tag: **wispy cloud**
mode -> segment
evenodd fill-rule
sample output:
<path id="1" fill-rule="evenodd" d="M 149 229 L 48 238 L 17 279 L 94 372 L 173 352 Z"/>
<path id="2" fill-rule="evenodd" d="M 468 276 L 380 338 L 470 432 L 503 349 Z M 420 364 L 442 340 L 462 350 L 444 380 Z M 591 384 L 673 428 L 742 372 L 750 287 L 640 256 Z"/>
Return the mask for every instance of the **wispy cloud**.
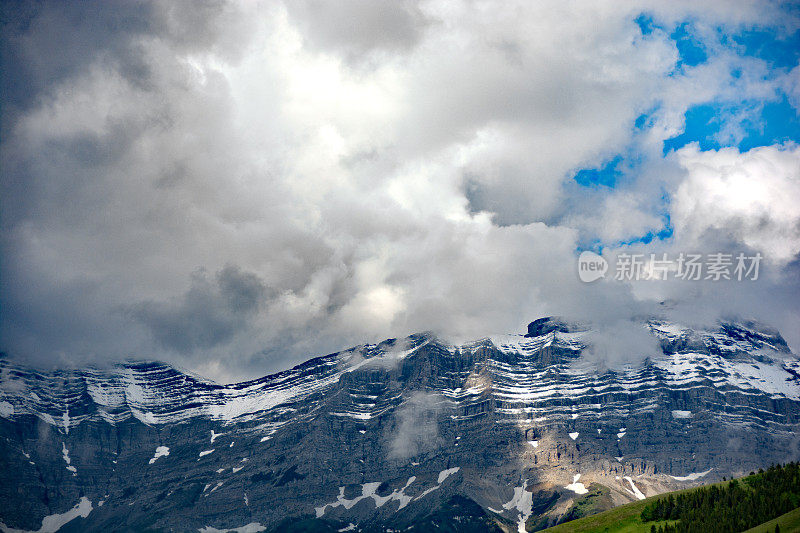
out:
<path id="1" fill-rule="evenodd" d="M 446 409 L 446 399 L 438 394 L 419 391 L 415 393 L 398 408 L 395 415 L 395 426 L 391 434 L 389 458 L 396 459 L 407 459 L 435 449 L 441 445 L 443 440 L 439 433 L 438 417 L 441 412 Z"/>

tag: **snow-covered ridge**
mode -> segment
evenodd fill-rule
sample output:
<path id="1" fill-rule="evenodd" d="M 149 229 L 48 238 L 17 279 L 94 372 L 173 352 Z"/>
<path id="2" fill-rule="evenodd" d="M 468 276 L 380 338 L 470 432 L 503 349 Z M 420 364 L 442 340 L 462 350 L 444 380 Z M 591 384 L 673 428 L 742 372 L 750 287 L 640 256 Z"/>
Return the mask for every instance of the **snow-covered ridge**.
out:
<path id="1" fill-rule="evenodd" d="M 595 420 L 626 417 L 631 413 L 653 413 L 663 406 L 666 399 L 691 389 L 710 388 L 724 401 L 709 400 L 694 414 L 680 404 L 672 406 L 672 418 L 689 424 L 694 417 L 713 416 L 727 425 L 738 427 L 768 424 L 786 428 L 790 421 L 771 401 L 800 401 L 800 364 L 777 332 L 769 331 L 765 333 L 739 325 L 725 324 L 714 330 L 698 330 L 656 320 L 643 323 L 661 342 L 664 352 L 642 353 L 642 363 L 600 372 L 595 364 L 579 356 L 591 341 L 587 330 L 579 328 L 540 327 L 541 335 L 535 337 L 518 335 L 495 336 L 460 348 L 473 354 L 486 350 L 487 342 L 497 350 L 479 365 L 482 379 L 458 388 L 444 388 L 439 391 L 457 406 L 453 419 L 462 420 L 491 414 L 495 422 L 527 427 L 533 424 L 543 431 L 548 427 L 559 428 L 563 435 L 577 441 L 583 435 L 575 429 L 575 420 Z M 627 432 L 621 429 L 616 435 L 617 439 L 625 438 Z M 460 377 L 453 371 L 453 379 Z"/>
<path id="2" fill-rule="evenodd" d="M 86 420 L 103 420 L 115 424 L 133 417 L 147 424 L 175 423 L 199 416 L 225 421 L 246 420 L 283 404 L 300 401 L 310 394 L 324 390 L 337 382 L 342 371 L 335 357 L 326 357 L 313 360 L 289 371 L 248 382 L 229 385 L 220 385 L 159 362 L 123 363 L 110 370 L 59 371 L 46 373 L 11 365 L 6 359 L 0 359 L 0 400 L 12 405 L 11 416 L 34 415 L 66 432 Z"/>
<path id="3" fill-rule="evenodd" d="M 251 381 L 222 385 L 161 362 L 123 362 L 109 369 L 62 370 L 44 372 L 13 364 L 7 359 L 0 356 L 0 416 L 8 419 L 31 414 L 67 433 L 85 420 L 103 420 L 113 425 L 132 418 L 151 425 L 181 422 L 196 417 L 204 417 L 225 422 L 247 422 L 266 418 L 266 424 L 276 428 L 283 424 L 282 419 L 295 413 L 293 405 L 302 404 L 308 396 L 323 394 L 337 384 L 343 375 L 382 359 L 394 364 L 426 343 L 426 336 L 415 335 L 406 340 L 404 351 L 397 351 L 394 340 L 375 345 L 364 345 L 341 352 L 309 360 L 291 369 Z"/>
<path id="4" fill-rule="evenodd" d="M 413 361 L 420 354 L 433 359 L 439 368 L 427 386 L 447 399 L 455 409 L 453 419 L 484 415 L 489 399 L 498 422 L 528 420 L 570 421 L 584 415 L 597 416 L 620 410 L 651 411 L 657 407 L 654 399 L 659 391 L 712 387 L 722 394 L 760 395 L 772 399 L 800 400 L 800 363 L 777 332 L 757 329 L 748 324 L 725 324 L 714 330 L 697 330 L 654 319 L 644 324 L 662 343 L 664 354 L 649 354 L 645 364 L 600 373 L 580 357 L 587 345 L 586 329 L 539 321 L 528 335 L 493 336 L 458 345 L 442 341 L 429 334 L 414 335 L 403 340 L 363 346 L 311 360 L 286 371 L 248 382 L 221 385 L 159 362 L 125 362 L 109 370 L 41 372 L 13 365 L 0 357 L 0 417 L 11 419 L 31 414 L 67 433 L 84 420 L 103 420 L 113 424 L 132 418 L 151 425 L 180 422 L 200 416 L 228 423 L 253 421 L 273 430 L 290 420 L 314 410 L 326 393 L 338 387 L 345 391 L 326 414 L 363 424 L 388 413 L 402 403 L 402 394 L 379 379 L 350 379 L 351 375 L 389 372 Z M 780 422 L 774 414 L 738 406 L 720 414 L 736 425 L 756 416 Z M 672 418 L 690 420 L 689 411 L 675 410 Z"/>

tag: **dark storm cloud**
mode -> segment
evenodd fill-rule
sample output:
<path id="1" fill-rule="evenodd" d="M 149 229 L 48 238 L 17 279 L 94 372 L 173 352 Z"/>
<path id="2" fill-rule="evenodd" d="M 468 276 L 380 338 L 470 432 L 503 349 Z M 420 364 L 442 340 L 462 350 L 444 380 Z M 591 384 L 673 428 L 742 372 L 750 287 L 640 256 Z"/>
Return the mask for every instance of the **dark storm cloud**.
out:
<path id="1" fill-rule="evenodd" d="M 150 330 L 155 338 L 163 347 L 180 352 L 188 353 L 197 348 L 212 348 L 230 340 L 235 334 L 243 329 L 250 318 L 257 312 L 267 293 L 267 288 L 256 275 L 242 271 L 236 266 L 227 266 L 209 280 L 207 273 L 202 271 L 193 274 L 190 287 L 184 295 L 175 301 L 167 302 L 142 302 L 132 309 L 133 316 Z"/>
<path id="2" fill-rule="evenodd" d="M 0 35 L 0 57 L 3 75 L 0 79 L 0 90 L 3 96 L 3 124 L 4 130 L 18 115 L 37 103 L 64 80 L 87 74 L 89 67 L 99 60 L 111 64 L 130 83 L 145 86 L 149 83 L 150 67 L 142 54 L 141 39 L 155 36 L 167 40 L 178 50 L 186 52 L 216 48 L 232 53 L 234 47 L 220 40 L 220 32 L 232 11 L 231 6 L 222 0 L 179 1 L 160 4 L 142 1 L 102 0 L 90 0 L 81 2 L 13 1 L 0 3 L 0 20 L 2 24 Z"/>
<path id="3" fill-rule="evenodd" d="M 119 64 L 121 71 L 129 74 L 130 78 L 139 81 L 146 80 L 147 68 L 133 47 L 136 37 L 152 32 L 155 21 L 155 7 L 144 2 L 104 1 L 73 2 L 3 2 L 1 7 L 3 30 L 0 36 L 2 51 L 2 70 L 5 74 L 0 82 L 5 105 L 13 106 L 4 110 L 4 114 L 14 114 L 29 107 L 61 81 L 83 73 L 101 55 Z"/>
<path id="4" fill-rule="evenodd" d="M 187 101 L 188 77 L 179 69 L 165 69 L 164 61 L 175 55 L 211 51 L 231 58 L 243 40 L 234 46 L 219 34 L 234 9 L 225 2 L 84 2 L 72 4 L 62 2 L 2 3 L 2 11 L 2 147 L 2 257 L 0 263 L 3 348 L 39 364 L 66 364 L 106 358 L 118 359 L 133 353 L 150 356 L 145 329 L 133 322 L 125 309 L 148 292 L 123 288 L 143 270 L 136 262 L 163 245 L 167 220 L 178 213 L 173 209 L 159 210 L 155 186 L 169 179 L 185 158 L 164 162 L 152 161 L 125 163 L 137 146 L 168 130 L 179 119 L 174 102 Z M 225 304 L 212 305 L 202 325 L 210 328 L 207 337 L 191 336 L 182 346 L 203 345 L 233 334 L 254 311 L 257 279 L 228 267 L 219 273 L 217 291 L 205 296 L 227 299 Z M 166 305 L 157 309 L 179 324 L 176 310 Z M 204 295 L 197 286 L 185 304 Z M 204 265 L 192 262 L 181 277 Z M 74 97 L 77 106 L 63 105 Z M 177 277 L 166 283 L 176 286 Z"/>

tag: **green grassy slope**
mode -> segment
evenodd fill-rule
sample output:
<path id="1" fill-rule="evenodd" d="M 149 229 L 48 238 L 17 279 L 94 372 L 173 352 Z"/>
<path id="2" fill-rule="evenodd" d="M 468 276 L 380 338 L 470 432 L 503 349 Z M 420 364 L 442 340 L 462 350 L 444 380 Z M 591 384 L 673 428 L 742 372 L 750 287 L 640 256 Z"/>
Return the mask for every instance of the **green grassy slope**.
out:
<path id="1" fill-rule="evenodd" d="M 640 516 L 645 506 L 658 499 L 670 495 L 676 495 L 697 490 L 698 487 L 661 494 L 639 501 L 617 507 L 611 510 L 554 526 L 539 533 L 593 533 L 597 532 L 620 533 L 650 533 L 651 524 L 661 525 L 668 522 L 642 522 Z M 704 486 L 709 487 L 714 485 L 721 486 L 730 482 L 726 481 Z"/>
<path id="2" fill-rule="evenodd" d="M 776 524 L 779 525 L 781 533 L 800 533 L 800 508 L 798 508 L 777 518 L 748 530 L 744 533 L 774 533 Z"/>
<path id="3" fill-rule="evenodd" d="M 640 516 L 642 511 L 646 505 L 658 497 L 648 498 L 648 499 L 621 506 L 595 515 L 564 523 L 544 530 L 549 533 L 591 533 L 597 532 L 622 533 L 649 533 L 651 525 L 656 522 L 642 523 Z"/>
<path id="4" fill-rule="evenodd" d="M 677 523 L 673 521 L 653 521 L 643 522 L 641 518 L 642 511 L 650 504 L 655 501 L 669 496 L 688 495 L 692 497 L 700 497 L 695 492 L 715 486 L 721 489 L 729 486 L 732 481 L 724 481 L 716 484 L 662 494 L 640 501 L 618 507 L 614 509 L 561 524 L 543 531 L 551 533 L 650 533 L 653 524 L 657 528 L 661 525 Z M 776 523 L 779 524 L 781 533 L 794 532 L 800 533 L 800 508 L 750 530 L 762 533 L 774 533 Z M 755 476 L 742 478 L 737 482 L 743 482 L 748 486 L 748 478 L 752 484 L 761 481 L 763 487 L 764 474 L 756 474 Z M 796 500 L 793 505 L 798 505 Z"/>

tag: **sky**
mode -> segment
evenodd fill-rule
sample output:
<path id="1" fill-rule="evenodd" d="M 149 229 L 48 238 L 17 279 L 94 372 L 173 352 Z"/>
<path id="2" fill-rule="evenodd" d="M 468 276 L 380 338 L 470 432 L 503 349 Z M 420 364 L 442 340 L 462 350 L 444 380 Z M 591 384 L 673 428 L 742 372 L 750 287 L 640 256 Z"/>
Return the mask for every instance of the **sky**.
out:
<path id="1" fill-rule="evenodd" d="M 604 323 L 615 333 L 630 318 L 659 314 L 697 325 L 736 315 L 778 327 L 796 353 L 800 347 L 800 3 L 764 1 L 452 1 L 317 0 L 209 2 L 2 2 L 0 142 L 0 351 L 31 365 L 65 367 L 141 358 L 167 361 L 224 382 L 260 376 L 350 346 L 429 330 L 453 339 L 475 339 L 487 334 L 524 332 L 527 323 L 546 314 Z M 739 253 L 763 256 L 757 281 L 613 280 L 611 275 L 590 284 L 578 279 L 577 257 L 588 249 L 610 260 L 622 254 Z"/>

